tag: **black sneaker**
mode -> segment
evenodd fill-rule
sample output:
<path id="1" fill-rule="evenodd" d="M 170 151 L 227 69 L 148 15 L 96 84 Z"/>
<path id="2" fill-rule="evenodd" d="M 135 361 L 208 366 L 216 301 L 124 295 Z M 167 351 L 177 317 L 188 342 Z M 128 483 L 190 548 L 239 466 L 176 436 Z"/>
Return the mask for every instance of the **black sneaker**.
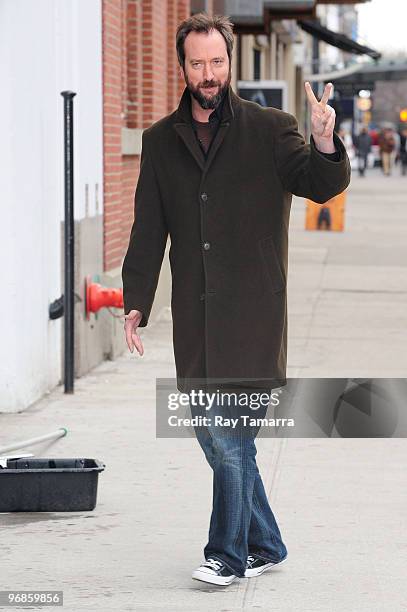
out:
<path id="1" fill-rule="evenodd" d="M 267 570 L 275 566 L 275 565 L 283 563 L 286 559 L 286 557 L 279 561 L 275 562 L 263 559 L 255 554 L 252 554 L 247 556 L 247 563 L 245 573 L 245 577 L 254 577 L 258 576 Z"/>
<path id="2" fill-rule="evenodd" d="M 218 585 L 229 585 L 237 576 L 232 573 L 221 561 L 213 558 L 209 558 L 192 573 L 192 578 L 202 581 Z"/>

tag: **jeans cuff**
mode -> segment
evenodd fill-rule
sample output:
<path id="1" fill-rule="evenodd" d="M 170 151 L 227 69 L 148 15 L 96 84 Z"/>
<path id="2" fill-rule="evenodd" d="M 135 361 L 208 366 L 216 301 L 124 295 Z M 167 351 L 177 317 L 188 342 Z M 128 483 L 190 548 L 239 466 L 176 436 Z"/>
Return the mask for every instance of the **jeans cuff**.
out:
<path id="1" fill-rule="evenodd" d="M 221 557 L 215 554 L 209 553 L 208 552 L 207 557 L 213 558 L 221 562 L 234 574 L 239 577 L 244 577 L 244 572 L 241 574 L 227 562 Z"/>
<path id="2" fill-rule="evenodd" d="M 279 563 L 283 561 L 287 556 L 287 552 L 279 559 L 271 558 L 271 557 L 264 554 L 262 552 L 252 551 L 249 550 L 249 555 L 254 554 L 260 558 L 266 561 L 268 561 L 274 563 Z"/>

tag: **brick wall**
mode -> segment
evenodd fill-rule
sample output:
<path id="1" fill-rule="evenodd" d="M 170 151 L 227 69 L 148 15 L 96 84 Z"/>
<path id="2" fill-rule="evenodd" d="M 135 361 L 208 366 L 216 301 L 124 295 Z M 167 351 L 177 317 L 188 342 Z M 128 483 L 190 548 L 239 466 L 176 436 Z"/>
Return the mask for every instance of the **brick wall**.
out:
<path id="1" fill-rule="evenodd" d="M 121 127 L 144 128 L 176 109 L 185 82 L 179 78 L 175 47 L 175 35 L 177 24 L 190 15 L 190 0 L 102 0 L 103 93 L 104 149 L 104 272 L 120 267 L 127 248 L 130 229 L 134 214 L 134 194 L 139 172 L 139 155 L 121 155 Z"/>

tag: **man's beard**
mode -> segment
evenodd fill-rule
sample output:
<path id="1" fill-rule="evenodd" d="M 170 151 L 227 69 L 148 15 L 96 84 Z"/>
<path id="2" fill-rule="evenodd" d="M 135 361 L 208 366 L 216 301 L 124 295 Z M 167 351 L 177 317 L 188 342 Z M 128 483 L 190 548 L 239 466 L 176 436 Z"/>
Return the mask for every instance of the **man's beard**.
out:
<path id="1" fill-rule="evenodd" d="M 187 87 L 192 96 L 197 100 L 202 109 L 215 109 L 218 105 L 229 86 L 231 81 L 231 71 L 229 70 L 228 77 L 223 85 L 218 81 L 214 79 L 210 81 L 204 81 L 199 83 L 196 87 L 192 85 L 185 74 L 185 79 Z M 218 92 L 211 97 L 207 97 L 201 92 L 201 88 L 217 87 L 215 86 L 219 86 Z"/>

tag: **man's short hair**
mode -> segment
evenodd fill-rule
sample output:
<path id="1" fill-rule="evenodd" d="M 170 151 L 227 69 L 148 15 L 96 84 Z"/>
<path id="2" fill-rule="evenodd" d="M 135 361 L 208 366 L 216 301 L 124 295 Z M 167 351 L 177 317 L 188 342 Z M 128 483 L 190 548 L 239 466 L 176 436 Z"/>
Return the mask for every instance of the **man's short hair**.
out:
<path id="1" fill-rule="evenodd" d="M 232 60 L 232 54 L 234 41 L 233 32 L 233 25 L 228 16 L 222 15 L 215 15 L 212 17 L 203 12 L 195 14 L 181 22 L 177 28 L 176 37 L 176 46 L 178 61 L 181 67 L 184 68 L 185 58 L 184 42 L 187 35 L 192 31 L 200 33 L 201 32 L 208 33 L 212 30 L 218 30 L 223 37 L 225 41 L 230 64 Z"/>

